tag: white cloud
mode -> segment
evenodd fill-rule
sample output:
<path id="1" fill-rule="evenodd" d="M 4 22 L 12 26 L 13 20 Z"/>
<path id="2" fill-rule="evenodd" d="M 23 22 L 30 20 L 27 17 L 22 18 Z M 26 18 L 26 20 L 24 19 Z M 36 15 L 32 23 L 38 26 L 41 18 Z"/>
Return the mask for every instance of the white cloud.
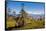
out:
<path id="1" fill-rule="evenodd" d="M 29 14 L 44 14 L 44 12 L 40 11 L 25 11 Z"/>

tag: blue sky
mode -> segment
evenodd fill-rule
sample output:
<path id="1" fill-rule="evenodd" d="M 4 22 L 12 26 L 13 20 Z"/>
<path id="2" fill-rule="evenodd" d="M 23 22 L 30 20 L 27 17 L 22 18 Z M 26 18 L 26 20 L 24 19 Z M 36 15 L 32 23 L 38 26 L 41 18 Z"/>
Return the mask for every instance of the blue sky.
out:
<path id="1" fill-rule="evenodd" d="M 31 3 L 25 2 L 15 2 L 9 1 L 7 4 L 7 9 L 10 8 L 11 10 L 11 15 L 13 11 L 16 11 L 16 14 L 19 14 L 20 10 L 21 12 L 22 7 L 22 3 L 24 3 L 24 8 L 23 9 L 29 14 L 40 14 L 38 15 L 44 14 L 44 8 L 45 4 L 43 3 L 37 3 L 29 2 Z"/>

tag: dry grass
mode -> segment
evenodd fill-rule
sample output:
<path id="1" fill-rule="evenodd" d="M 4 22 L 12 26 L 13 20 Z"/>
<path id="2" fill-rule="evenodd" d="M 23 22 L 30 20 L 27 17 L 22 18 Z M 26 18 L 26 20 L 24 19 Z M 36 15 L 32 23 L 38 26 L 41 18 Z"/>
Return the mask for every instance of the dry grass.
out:
<path id="1" fill-rule="evenodd" d="M 45 23 L 44 19 L 39 21 L 40 20 L 35 21 L 34 19 L 24 19 L 26 23 L 26 25 L 22 27 L 18 28 L 12 28 L 15 29 L 33 29 L 40 28 L 44 28 L 45 27 Z M 7 28 L 10 27 L 15 27 L 16 25 L 16 20 L 15 20 L 11 17 L 10 16 L 7 20 L 6 25 L 7 23 Z"/>

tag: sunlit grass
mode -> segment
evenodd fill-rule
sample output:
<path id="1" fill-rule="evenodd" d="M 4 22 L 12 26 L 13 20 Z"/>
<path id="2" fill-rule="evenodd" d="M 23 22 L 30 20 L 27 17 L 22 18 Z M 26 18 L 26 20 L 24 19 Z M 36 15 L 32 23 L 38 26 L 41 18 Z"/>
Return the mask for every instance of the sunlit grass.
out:
<path id="1" fill-rule="evenodd" d="M 45 27 L 45 23 L 44 25 L 45 21 L 43 20 L 39 20 L 41 21 L 37 20 L 37 21 L 33 19 L 27 18 L 28 19 L 24 19 L 26 23 L 25 25 L 19 28 L 12 28 L 15 29 L 33 29 L 40 28 L 44 28 Z M 15 20 L 11 17 L 12 18 L 8 18 L 6 24 L 7 24 L 7 28 L 10 27 L 15 27 L 16 25 L 16 20 Z"/>
<path id="2" fill-rule="evenodd" d="M 11 17 L 7 18 L 6 24 L 8 29 L 9 26 L 10 27 L 15 27 L 16 23 L 16 21 Z"/>

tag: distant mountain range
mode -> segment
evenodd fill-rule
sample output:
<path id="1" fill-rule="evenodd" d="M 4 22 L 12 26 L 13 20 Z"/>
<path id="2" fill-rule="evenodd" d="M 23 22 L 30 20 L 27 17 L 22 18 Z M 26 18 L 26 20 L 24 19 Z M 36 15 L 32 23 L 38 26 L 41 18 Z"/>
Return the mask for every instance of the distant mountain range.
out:
<path id="1" fill-rule="evenodd" d="M 42 14 L 43 15 L 33 14 L 28 14 L 28 17 L 33 17 L 31 18 L 37 19 L 42 17 L 43 18 L 46 16 Z M 20 14 L 16 14 L 16 17 L 20 16 Z"/>
<path id="2" fill-rule="evenodd" d="M 34 14 L 30 14 L 27 16 L 31 17 L 30 16 L 33 18 L 37 19 L 42 17 L 43 19 L 45 15 L 41 14 L 43 15 Z"/>

